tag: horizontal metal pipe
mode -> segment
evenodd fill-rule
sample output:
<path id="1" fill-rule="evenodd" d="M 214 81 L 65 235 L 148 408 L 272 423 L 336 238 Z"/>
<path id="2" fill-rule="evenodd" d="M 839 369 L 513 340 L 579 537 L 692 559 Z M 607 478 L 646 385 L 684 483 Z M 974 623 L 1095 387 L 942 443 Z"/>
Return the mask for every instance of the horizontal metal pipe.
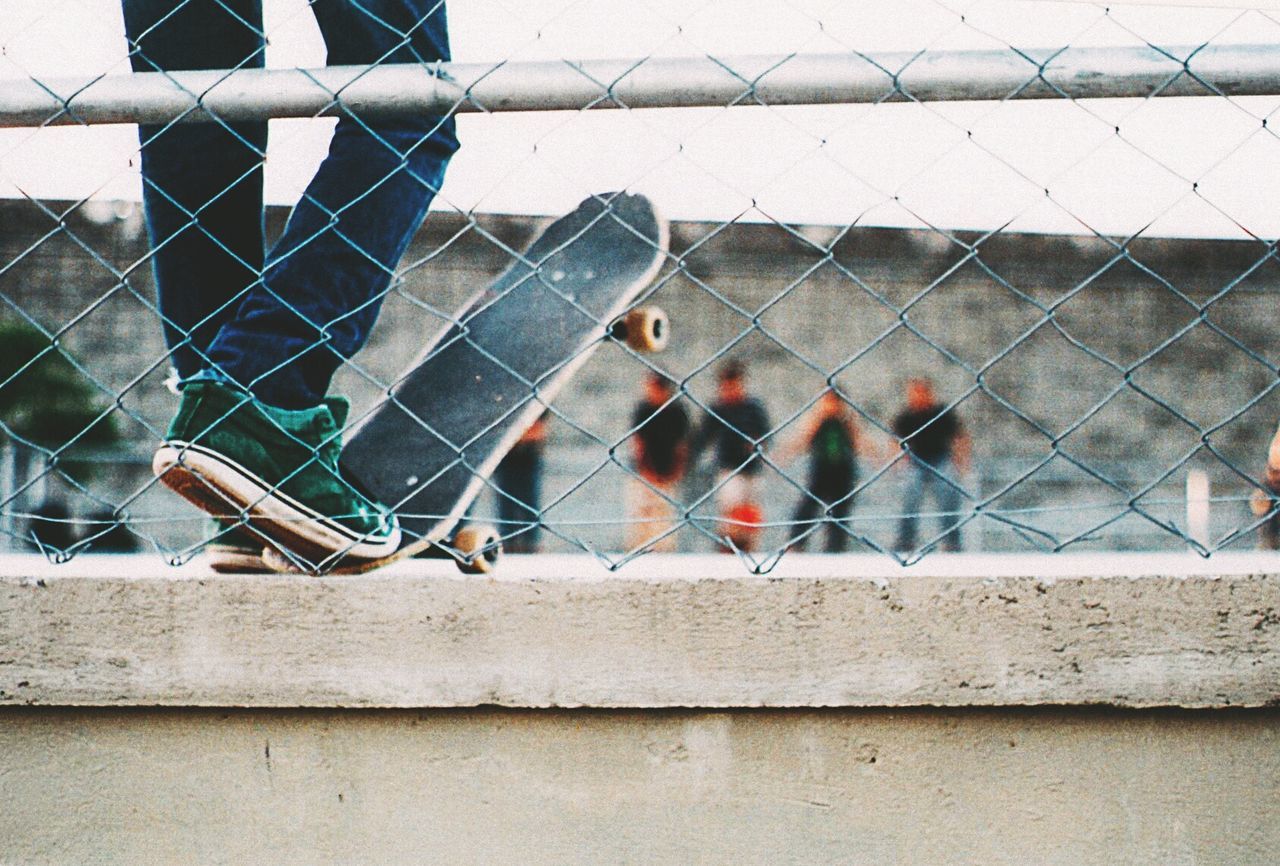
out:
<path id="1" fill-rule="evenodd" d="M 1240 45 L 1169 49 L 1167 54 L 1151 48 L 1070 48 L 1057 52 L 977 51 L 665 58 L 618 60 L 518 62 L 494 64 L 455 63 L 275 70 L 195 71 L 104 76 L 93 80 L 15 80 L 0 82 L 0 127 L 222 120 L 354 115 L 370 119 L 461 112 L 523 111 L 716 106 L 741 104 L 798 105 L 917 101 L 969 101 L 978 100 L 1280 94 L 1280 45 Z"/>

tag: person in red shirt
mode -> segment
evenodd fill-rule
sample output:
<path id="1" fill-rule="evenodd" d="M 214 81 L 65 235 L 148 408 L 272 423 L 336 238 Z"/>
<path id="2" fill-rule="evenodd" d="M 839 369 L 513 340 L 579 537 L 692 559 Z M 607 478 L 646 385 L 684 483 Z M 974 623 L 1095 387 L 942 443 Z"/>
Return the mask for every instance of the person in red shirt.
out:
<path id="1" fill-rule="evenodd" d="M 748 552 L 756 548 L 764 521 L 758 486 L 764 464 L 759 453 L 772 428 L 765 406 L 747 393 L 746 368 L 740 361 L 731 360 L 719 371 L 717 379 L 717 396 L 695 438 L 692 450 L 694 456 L 713 446 L 717 471 L 716 498 L 721 521 L 722 550 L 730 551 L 734 548 Z"/>
<path id="2" fill-rule="evenodd" d="M 1280 498 L 1280 429 L 1270 443 L 1267 462 L 1262 479 L 1262 489 L 1255 489 L 1250 500 L 1250 508 L 1256 518 L 1266 518 L 1259 527 L 1259 549 L 1272 550 L 1280 549 L 1280 512 L 1276 503 Z"/>
<path id="3" fill-rule="evenodd" d="M 655 371 L 646 378 L 643 399 L 636 405 L 631 421 L 635 477 L 630 480 L 627 490 L 627 507 L 629 518 L 626 541 L 628 549 L 633 550 L 643 547 L 653 551 L 675 552 L 677 544 L 675 523 L 679 484 L 685 475 L 689 453 L 690 420 L 686 411 L 674 398 L 674 387 L 666 377 Z"/>
<path id="4" fill-rule="evenodd" d="M 937 505 L 944 549 L 955 552 L 961 550 L 961 538 L 958 526 L 964 493 L 959 481 L 969 472 L 971 445 L 969 437 L 956 413 L 939 401 L 932 382 L 924 378 L 911 378 L 906 385 L 906 407 L 894 418 L 893 429 L 905 457 L 909 475 L 895 547 L 901 553 L 915 550 L 920 510 L 925 494 L 929 493 Z"/>

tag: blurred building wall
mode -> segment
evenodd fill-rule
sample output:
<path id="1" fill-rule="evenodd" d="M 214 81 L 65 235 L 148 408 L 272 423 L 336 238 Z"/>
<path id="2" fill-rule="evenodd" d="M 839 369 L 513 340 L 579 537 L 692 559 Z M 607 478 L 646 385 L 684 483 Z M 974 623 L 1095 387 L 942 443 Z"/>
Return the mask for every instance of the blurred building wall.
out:
<path id="1" fill-rule="evenodd" d="M 729 357 L 747 362 L 751 386 L 778 426 L 802 411 L 830 377 L 856 405 L 883 458 L 865 461 L 853 528 L 883 546 L 891 545 L 903 473 L 875 477 L 891 447 L 888 431 L 909 375 L 931 376 L 974 435 L 976 472 L 968 489 L 991 510 L 1005 510 L 1026 526 L 1066 539 L 1124 511 L 1131 497 L 1151 519 L 1183 522 L 1182 487 L 1188 467 L 1207 470 L 1216 496 L 1212 528 L 1218 535 L 1247 522 L 1245 473 L 1257 474 L 1277 418 L 1274 286 L 1280 273 L 1272 249 L 1258 242 L 1139 238 L 1123 246 L 1105 238 L 932 232 L 911 230 L 682 223 L 672 226 L 672 256 L 650 298 L 670 314 L 675 334 L 667 353 L 642 359 L 614 346 L 603 346 L 554 403 L 545 492 L 549 521 L 600 548 L 619 547 L 621 527 L 598 522 L 623 517 L 620 490 L 626 475 L 607 455 L 625 436 L 647 363 L 684 382 L 691 415 L 713 398 L 716 365 Z M 27 316 L 52 332 L 101 387 L 104 403 L 120 395 L 120 424 L 129 445 L 67 496 L 76 515 L 126 501 L 148 487 L 149 452 L 173 410 L 141 217 L 135 205 L 92 202 L 59 217 L 69 204 L 2 201 L 0 210 L 0 288 L 8 317 Z M 361 410 L 418 352 L 424 339 L 504 266 L 549 220 L 515 216 L 433 215 L 402 262 L 402 280 L 388 298 L 371 343 L 336 383 Z M 1181 542 L 1132 512 L 1104 530 L 1103 547 L 1178 547 Z M 786 521 L 807 471 L 801 460 L 766 478 L 766 519 Z M 966 544 L 991 549 L 1027 549 L 1048 541 L 984 518 L 965 526 Z M 695 502 L 711 481 L 706 467 L 689 483 L 685 500 Z M 711 541 L 689 530 L 680 538 L 683 549 L 706 549 Z M 155 513 L 145 491 L 131 512 Z M 785 531 L 774 528 L 765 544 L 782 544 Z M 285 214 L 275 209 L 268 222 L 278 232 Z"/>

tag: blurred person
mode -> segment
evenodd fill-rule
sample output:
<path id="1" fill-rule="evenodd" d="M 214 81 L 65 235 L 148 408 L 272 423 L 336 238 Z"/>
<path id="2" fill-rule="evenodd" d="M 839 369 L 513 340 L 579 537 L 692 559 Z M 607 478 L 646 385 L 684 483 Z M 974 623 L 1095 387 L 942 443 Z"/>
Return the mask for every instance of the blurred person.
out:
<path id="1" fill-rule="evenodd" d="M 894 419 L 892 427 L 907 461 L 908 479 L 895 547 L 898 552 L 914 551 L 921 505 L 928 492 L 938 506 L 944 549 L 952 552 L 961 550 L 961 538 L 958 526 L 962 504 L 962 490 L 959 485 L 959 479 L 969 473 L 971 442 L 954 410 L 946 408 L 937 398 L 933 383 L 925 378 L 912 378 L 906 382 L 906 406 Z"/>
<path id="2" fill-rule="evenodd" d="M 343 115 L 337 122 L 328 152 L 269 254 L 265 250 L 262 180 L 268 129 L 267 121 L 175 123 L 139 126 L 144 207 L 164 333 L 181 391 L 180 405 L 152 465 L 167 485 L 205 510 L 234 519 L 250 507 L 273 512 L 273 520 L 253 527 L 288 536 L 305 530 L 310 544 L 371 558 L 395 551 L 401 537 L 396 520 L 383 504 L 371 502 L 342 478 L 337 463 L 349 408 L 346 399 L 327 394 L 332 376 L 367 340 L 399 260 L 427 212 L 458 142 L 452 117 L 423 115 L 394 119 Z M 263 68 L 265 41 L 261 0 L 122 0 L 132 68 L 137 72 Z M 315 0 L 309 6 L 321 30 L 330 65 L 425 64 L 450 60 L 443 0 Z M 233 527 L 219 541 L 260 554 L 263 542 Z"/>
<path id="3" fill-rule="evenodd" d="M 869 445 L 851 408 L 834 389 L 826 390 L 801 421 L 801 432 L 778 456 L 779 462 L 789 462 L 801 453 L 808 454 L 808 476 L 805 490 L 793 514 L 794 531 L 801 533 L 791 546 L 798 551 L 805 550 L 810 533 L 808 525 L 822 514 L 829 515 L 824 548 L 825 552 L 842 552 L 847 548 L 849 537 L 840 524 L 851 514 L 854 503 L 853 493 L 858 481 L 858 460 L 860 455 L 869 452 Z"/>
<path id="4" fill-rule="evenodd" d="M 540 531 L 540 508 L 545 446 L 547 437 L 547 421 L 544 413 L 523 433 L 517 442 L 498 464 L 493 476 L 493 483 L 497 493 L 498 525 L 505 551 L 513 553 L 532 553 L 538 551 Z"/>
<path id="5" fill-rule="evenodd" d="M 71 520 L 70 511 L 66 504 L 57 499 L 46 499 L 34 512 L 28 520 L 28 535 L 34 547 L 42 552 L 51 551 L 65 551 L 72 547 L 77 541 L 76 529 Z"/>
<path id="6" fill-rule="evenodd" d="M 729 361 L 718 372 L 717 395 L 693 442 L 693 454 L 700 455 L 710 444 L 714 449 L 714 461 L 717 472 L 716 502 L 721 522 L 722 537 L 728 542 L 721 549 L 731 551 L 730 544 L 747 553 L 755 549 L 764 519 L 758 488 L 762 465 L 757 450 L 772 427 L 763 403 L 748 395 L 745 366 L 739 361 Z"/>
<path id="7" fill-rule="evenodd" d="M 96 553 L 132 553 L 138 549 L 138 540 L 123 522 L 122 523 L 110 509 L 102 509 L 91 514 L 87 521 L 89 536 L 86 540 L 89 542 L 89 551 Z"/>
<path id="8" fill-rule="evenodd" d="M 1255 489 L 1250 499 L 1251 510 L 1256 518 L 1267 518 L 1259 528 L 1259 549 L 1272 550 L 1280 549 L 1280 511 L 1275 510 L 1280 499 L 1280 429 L 1278 429 L 1269 446 L 1267 463 L 1261 481 L 1262 489 Z"/>
<path id="9" fill-rule="evenodd" d="M 679 485 L 685 474 L 689 456 L 691 423 L 685 408 L 673 400 L 675 392 L 671 382 L 661 373 L 653 370 L 644 382 L 644 395 L 633 411 L 631 422 L 635 477 L 629 478 L 626 492 L 628 519 L 626 544 L 629 551 L 644 547 L 654 551 L 674 552 L 677 547 L 675 524 Z"/>

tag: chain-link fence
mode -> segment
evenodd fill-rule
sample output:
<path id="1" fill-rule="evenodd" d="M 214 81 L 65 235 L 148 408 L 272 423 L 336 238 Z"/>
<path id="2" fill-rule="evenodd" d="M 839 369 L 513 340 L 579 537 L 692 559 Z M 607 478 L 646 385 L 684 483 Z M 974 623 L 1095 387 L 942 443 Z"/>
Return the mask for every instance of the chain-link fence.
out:
<path id="1" fill-rule="evenodd" d="M 1215 549 L 1276 545 L 1280 450 L 1266 467 L 1280 409 L 1275 352 L 1279 168 L 1280 13 L 1262 8 L 1196 9 L 1038 2 L 506 3 L 438 0 L 123 0 L 13 3 L 0 26 L 0 339 L 1 528 L 8 547 L 62 559 L 83 551 L 154 551 L 181 562 L 214 547 L 231 567 L 259 567 L 265 541 L 282 565 L 340 570 L 425 536 L 448 544 L 455 520 L 495 526 L 508 551 L 591 551 L 612 568 L 648 551 L 732 551 L 763 572 L 789 550 L 882 552 L 909 563 L 934 550 Z M 406 479 L 403 497 L 376 490 L 338 449 L 390 406 L 413 423 L 370 449 Z M 653 258 L 618 304 L 593 306 L 571 270 L 586 261 L 589 281 L 628 275 L 624 247 Z M 620 336 L 625 311 L 658 307 L 671 323 L 666 351 L 648 355 Z M 541 235 L 581 201 L 587 221 L 551 243 Z M 508 382 L 504 392 L 450 378 L 460 365 Z M 422 392 L 407 373 L 424 360 L 441 385 Z M 642 193 L 661 215 L 651 228 L 633 210 Z M 302 524 L 333 525 L 329 541 L 298 531 Z M 398 514 L 398 541 L 380 505 Z"/>

